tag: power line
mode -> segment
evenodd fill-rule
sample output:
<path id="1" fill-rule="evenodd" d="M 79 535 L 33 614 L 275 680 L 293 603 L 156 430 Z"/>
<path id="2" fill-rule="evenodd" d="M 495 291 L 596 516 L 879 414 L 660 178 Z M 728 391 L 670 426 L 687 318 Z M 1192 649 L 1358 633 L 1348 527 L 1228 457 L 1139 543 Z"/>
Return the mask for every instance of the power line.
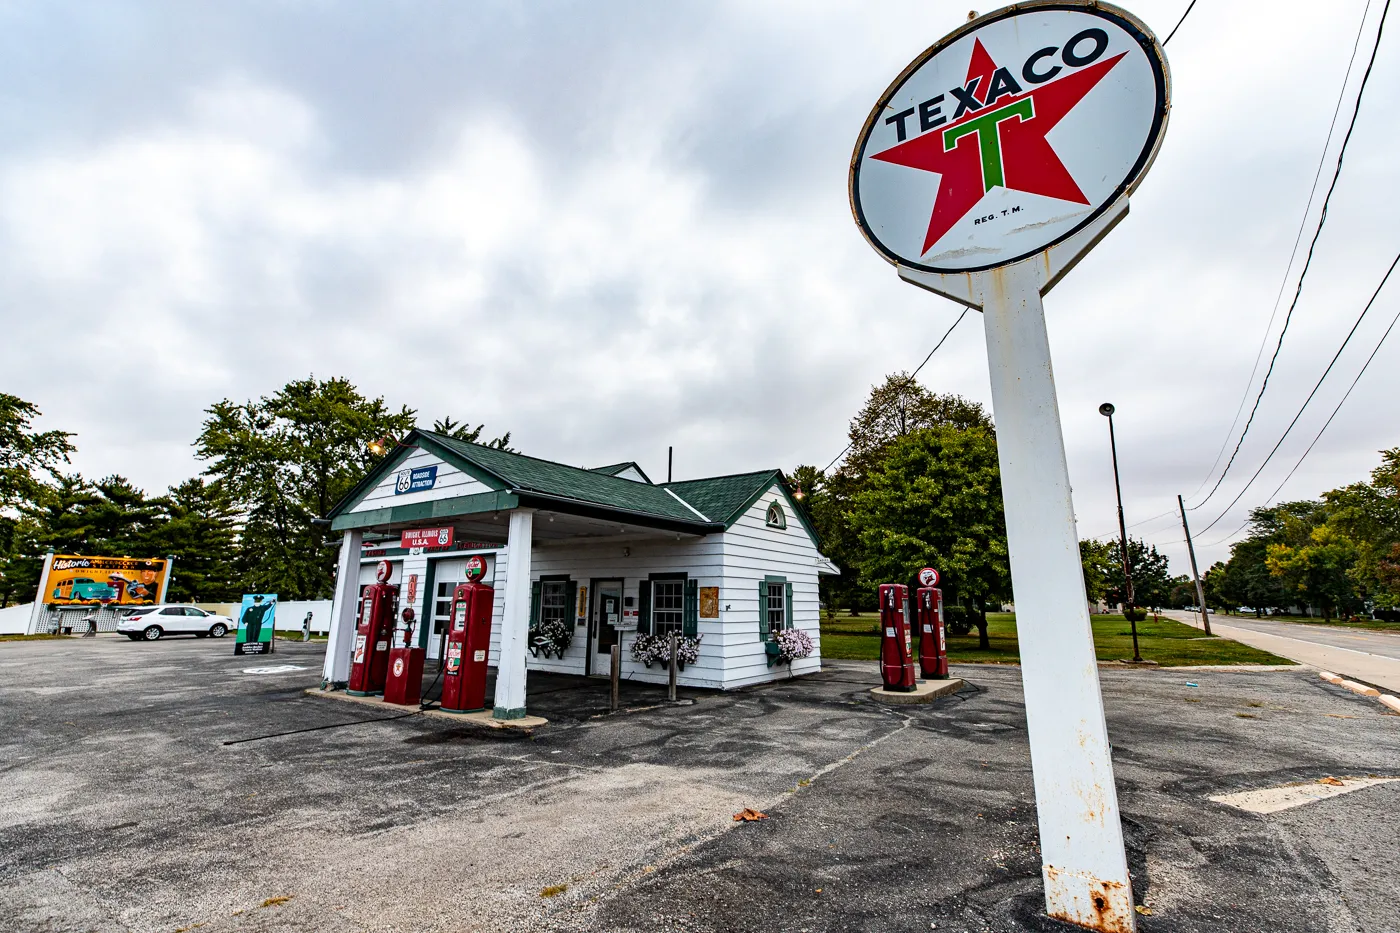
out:
<path id="1" fill-rule="evenodd" d="M 1189 15 L 1196 4 L 1196 0 L 1192 0 L 1176 25 L 1171 31 L 1165 40 L 1163 40 L 1163 47 L 1167 44 L 1176 33 Z"/>
<path id="2" fill-rule="evenodd" d="M 1245 426 L 1226 466 L 1207 497 L 1189 510 L 1199 509 L 1211 499 L 1228 473 L 1249 431 L 1269 382 L 1296 307 L 1319 240 L 1327 219 L 1330 201 L 1338 182 L 1346 151 L 1357 121 L 1365 90 L 1376 59 L 1391 1 L 1386 0 L 1368 63 L 1360 84 L 1348 128 L 1337 156 L 1335 170 L 1321 209 L 1317 223 L 1296 288 L 1265 375 Z"/>
<path id="3" fill-rule="evenodd" d="M 1249 389 L 1258 370 L 1267 341 L 1295 260 L 1311 207 L 1314 200 L 1331 141 L 1352 71 L 1372 0 L 1367 0 L 1355 37 L 1353 47 L 1339 92 L 1308 198 L 1295 238 L 1266 328 L 1261 340 L 1251 372 L 1235 415 L 1214 461 L 1201 482 L 1187 497 L 1193 497 L 1204 487 L 1219 464 L 1248 398 Z"/>
<path id="4" fill-rule="evenodd" d="M 1266 501 L 1266 505 L 1274 500 L 1284 486 L 1308 456 L 1343 406 L 1385 341 L 1400 319 L 1400 310 L 1398 310 L 1344 395 L 1312 441 L 1283 480 Z M 1229 540 L 1252 523 L 1252 518 L 1221 540 L 1205 546 L 1214 546 Z"/>
<path id="5" fill-rule="evenodd" d="M 1262 472 L 1287 437 L 1319 390 L 1335 364 L 1380 294 L 1397 265 L 1400 265 L 1400 253 L 1398 253 L 1380 282 L 1326 368 L 1278 441 L 1250 479 L 1221 514 L 1199 533 L 1203 534 L 1216 524 L 1240 499 Z"/>
<path id="6" fill-rule="evenodd" d="M 952 325 L 900 388 L 906 388 L 913 383 L 918 374 L 959 325 L 970 309 L 964 306 L 962 312 Z M 852 440 L 846 447 L 831 460 L 822 471 L 824 473 L 843 456 L 850 450 L 854 443 Z"/>

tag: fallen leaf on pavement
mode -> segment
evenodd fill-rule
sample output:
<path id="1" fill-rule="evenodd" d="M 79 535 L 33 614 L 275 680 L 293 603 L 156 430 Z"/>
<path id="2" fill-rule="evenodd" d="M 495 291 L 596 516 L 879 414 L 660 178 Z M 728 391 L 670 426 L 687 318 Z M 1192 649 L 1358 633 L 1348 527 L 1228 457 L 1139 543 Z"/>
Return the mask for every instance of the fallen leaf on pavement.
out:
<path id="1" fill-rule="evenodd" d="M 1318 779 L 1317 783 L 1326 785 L 1337 786 L 1345 786 L 1343 781 L 1331 776 L 1327 776 L 1322 778 Z"/>
<path id="2" fill-rule="evenodd" d="M 733 816 L 734 821 L 743 821 L 747 822 L 768 819 L 767 814 L 761 812 L 750 808 L 745 808 Z"/>

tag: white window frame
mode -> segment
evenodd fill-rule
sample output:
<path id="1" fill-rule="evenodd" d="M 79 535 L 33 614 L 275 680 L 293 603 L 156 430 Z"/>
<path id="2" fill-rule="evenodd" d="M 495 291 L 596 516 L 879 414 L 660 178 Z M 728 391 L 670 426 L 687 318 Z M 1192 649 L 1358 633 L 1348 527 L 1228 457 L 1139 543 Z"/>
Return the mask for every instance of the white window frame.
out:
<path id="1" fill-rule="evenodd" d="M 662 635 L 675 631 L 679 635 L 684 633 L 685 592 L 687 580 L 680 578 L 674 579 L 659 579 L 649 581 L 652 588 L 650 612 L 651 616 L 651 630 L 653 634 Z M 675 587 L 674 597 L 668 592 L 665 598 L 668 605 L 663 608 L 660 587 Z M 674 608 L 668 604 L 674 598 Z"/>
<path id="2" fill-rule="evenodd" d="M 786 581 L 767 581 L 765 585 L 766 601 L 765 611 L 767 616 L 769 639 L 775 638 L 778 633 L 789 626 L 786 609 Z"/>

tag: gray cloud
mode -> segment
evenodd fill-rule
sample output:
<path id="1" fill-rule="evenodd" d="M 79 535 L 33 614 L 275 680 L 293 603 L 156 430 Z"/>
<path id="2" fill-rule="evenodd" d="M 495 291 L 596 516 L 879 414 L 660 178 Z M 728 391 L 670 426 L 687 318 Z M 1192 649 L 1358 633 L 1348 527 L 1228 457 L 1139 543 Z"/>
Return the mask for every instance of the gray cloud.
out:
<path id="1" fill-rule="evenodd" d="M 308 373 L 348 376 L 366 391 L 417 408 L 424 423 L 446 414 L 485 422 L 531 453 L 586 465 L 635 458 L 657 476 L 673 443 L 680 476 L 827 461 L 843 446 L 846 421 L 885 372 L 915 366 L 960 309 L 901 283 L 862 241 L 846 207 L 845 171 L 856 133 L 876 96 L 915 54 L 961 20 L 966 10 L 924 3 L 847 4 L 308 4 L 15 4 L 0 18 L 0 236 L 5 389 L 41 404 L 47 425 L 77 430 L 84 473 L 122 472 L 155 489 L 199 470 L 189 447 L 210 401 L 261 395 Z M 1236 413 L 1306 198 L 1362 4 L 1287 6 L 1262 19 L 1250 3 L 1200 8 L 1171 45 L 1175 103 L 1165 147 L 1123 225 L 1046 299 L 1081 533 L 1111 532 L 1115 520 L 1101 400 L 1117 403 L 1129 522 L 1165 511 L 1204 478 Z M 1306 393 L 1397 246 L 1391 219 L 1397 64 L 1383 48 L 1330 221 L 1271 388 L 1235 471 L 1196 522 L 1233 497 Z M 1397 439 L 1388 405 L 1400 390 L 1390 346 L 1283 496 L 1302 497 L 1363 476 Z M 1397 305 L 1387 296 L 1278 462 L 1206 540 L 1231 531 L 1288 471 Z M 927 386 L 989 402 L 980 320 L 972 314 L 921 376 Z M 1170 28 L 1183 4 L 1153 1 L 1133 9 L 1158 29 Z M 1170 517 L 1142 527 L 1186 569 Z"/>

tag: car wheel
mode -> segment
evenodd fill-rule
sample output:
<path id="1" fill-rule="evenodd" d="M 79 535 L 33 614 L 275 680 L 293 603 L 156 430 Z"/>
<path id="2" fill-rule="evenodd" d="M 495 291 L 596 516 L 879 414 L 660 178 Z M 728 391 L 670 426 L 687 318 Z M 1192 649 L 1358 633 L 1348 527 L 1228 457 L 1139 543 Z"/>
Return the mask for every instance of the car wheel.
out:
<path id="1" fill-rule="evenodd" d="M 221 623 L 217 623 L 211 627 L 209 634 L 217 638 L 221 638 L 225 636 L 227 632 L 227 627 Z"/>
<path id="2" fill-rule="evenodd" d="M 148 627 L 143 631 L 142 636 L 146 641 L 152 641 L 159 640 L 163 634 L 162 629 L 158 626 L 153 625 Z"/>

